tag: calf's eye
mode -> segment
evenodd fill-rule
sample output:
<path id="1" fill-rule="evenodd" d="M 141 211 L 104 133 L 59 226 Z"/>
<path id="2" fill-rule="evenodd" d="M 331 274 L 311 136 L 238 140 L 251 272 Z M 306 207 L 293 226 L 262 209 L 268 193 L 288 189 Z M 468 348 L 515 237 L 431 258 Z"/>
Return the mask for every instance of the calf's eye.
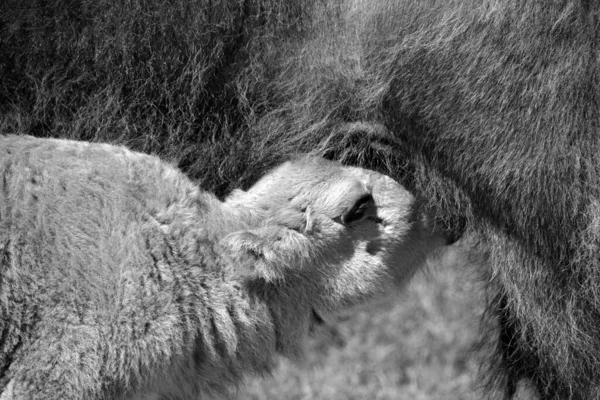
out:
<path id="1" fill-rule="evenodd" d="M 341 222 L 345 225 L 361 219 L 367 216 L 371 216 L 374 212 L 374 208 L 373 199 L 371 195 L 365 195 L 359 199 L 347 213 L 343 214 L 341 218 Z"/>

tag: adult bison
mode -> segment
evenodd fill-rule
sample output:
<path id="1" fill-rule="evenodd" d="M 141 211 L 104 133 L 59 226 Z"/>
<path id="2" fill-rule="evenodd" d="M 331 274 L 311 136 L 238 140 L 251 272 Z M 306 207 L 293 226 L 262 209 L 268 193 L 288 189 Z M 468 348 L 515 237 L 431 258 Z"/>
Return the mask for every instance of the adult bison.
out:
<path id="1" fill-rule="evenodd" d="M 492 270 L 488 286 L 496 296 L 490 307 L 499 322 L 497 358 L 487 376 L 512 396 L 523 377 L 532 381 L 543 399 L 586 399 L 600 397 L 600 136 L 600 3 L 581 0 L 540 1 L 505 0 L 477 2 L 406 1 L 371 4 L 355 0 L 341 13 L 345 26 L 305 46 L 305 59 L 296 70 L 311 72 L 316 79 L 291 72 L 281 78 L 281 92 L 287 86 L 303 87 L 264 120 L 271 126 L 286 126 L 277 133 L 279 148 L 320 148 L 329 156 L 365 166 L 376 159 L 387 159 L 380 168 L 408 186 L 422 192 L 450 229 L 458 234 L 463 226 L 480 238 Z"/>

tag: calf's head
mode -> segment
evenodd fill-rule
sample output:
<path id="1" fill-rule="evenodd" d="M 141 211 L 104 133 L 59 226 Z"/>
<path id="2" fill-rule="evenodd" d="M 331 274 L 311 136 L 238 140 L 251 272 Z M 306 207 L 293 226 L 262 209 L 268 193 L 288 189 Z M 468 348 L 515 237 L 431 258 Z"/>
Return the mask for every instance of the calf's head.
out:
<path id="1" fill-rule="evenodd" d="M 342 165 L 318 157 L 302 156 L 279 166 L 261 179 L 247 191 L 236 191 L 225 201 L 228 206 L 247 209 L 252 228 L 227 235 L 222 241 L 229 254 L 236 259 L 236 264 L 247 270 L 255 288 L 262 282 L 277 293 L 278 305 L 299 317 L 302 313 L 317 320 L 322 313 L 334 313 L 391 293 L 403 286 L 424 263 L 428 255 L 446 244 L 445 238 L 433 228 L 432 219 L 422 211 L 416 198 L 403 187 L 392 179 L 376 172 Z"/>

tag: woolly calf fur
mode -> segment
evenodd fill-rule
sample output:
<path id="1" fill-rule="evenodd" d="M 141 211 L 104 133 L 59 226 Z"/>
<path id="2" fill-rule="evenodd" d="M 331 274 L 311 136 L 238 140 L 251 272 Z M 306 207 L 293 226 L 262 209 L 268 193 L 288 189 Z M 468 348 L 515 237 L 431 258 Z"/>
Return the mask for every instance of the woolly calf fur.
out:
<path id="1" fill-rule="evenodd" d="M 223 202 L 196 187 L 184 174 L 158 158 L 110 145 L 17 136 L 0 136 L 0 400 L 117 399 L 194 399 L 226 396 L 248 374 L 266 373 L 272 368 L 276 354 L 294 357 L 301 352 L 303 339 L 320 315 L 357 305 L 395 290 L 407 281 L 429 253 L 444 244 L 444 238 L 435 232 L 413 196 L 390 178 L 365 169 L 345 167 L 316 157 L 300 156 L 273 170 L 247 191 L 236 190 Z"/>

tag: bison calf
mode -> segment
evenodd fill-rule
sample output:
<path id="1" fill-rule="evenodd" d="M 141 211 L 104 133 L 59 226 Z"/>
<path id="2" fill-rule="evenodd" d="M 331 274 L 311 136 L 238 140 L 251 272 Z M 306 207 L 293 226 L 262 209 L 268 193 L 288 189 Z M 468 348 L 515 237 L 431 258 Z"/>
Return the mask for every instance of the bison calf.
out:
<path id="1" fill-rule="evenodd" d="M 110 145 L 14 136 L 0 136 L 0 387 L 2 400 L 103 399 L 191 399 L 226 395 L 247 374 L 265 373 L 272 368 L 276 353 L 292 357 L 300 353 L 304 336 L 323 314 L 344 309 L 392 291 L 408 280 L 430 251 L 445 244 L 443 238 L 433 231 L 412 195 L 387 176 L 309 156 L 297 158 L 273 170 L 247 191 L 236 190 L 223 202 L 198 188 L 178 170 L 157 158 Z"/>

